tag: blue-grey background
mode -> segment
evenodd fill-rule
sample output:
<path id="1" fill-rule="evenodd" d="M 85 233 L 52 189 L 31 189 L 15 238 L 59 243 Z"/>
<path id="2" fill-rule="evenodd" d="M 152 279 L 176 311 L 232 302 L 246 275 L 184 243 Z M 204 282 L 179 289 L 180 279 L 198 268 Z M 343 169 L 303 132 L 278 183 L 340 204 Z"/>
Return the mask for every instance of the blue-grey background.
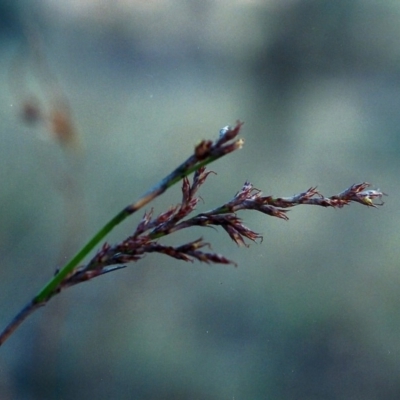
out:
<path id="1" fill-rule="evenodd" d="M 124 270 L 66 290 L 28 319 L 0 349 L 0 391 L 2 399 L 309 399 L 400 399 L 400 290 L 399 253 L 400 47 L 400 5 L 398 1 L 205 0 L 101 1 L 0 1 L 0 319 L 1 329 L 79 247 L 114 214 L 141 195 L 189 155 L 200 139 L 217 137 L 219 128 L 243 119 L 244 149 L 211 165 L 217 176 L 210 176 L 201 192 L 200 210 L 215 207 L 230 199 L 247 179 L 266 194 L 286 197 L 316 185 L 324 195 L 336 194 L 356 182 L 369 181 L 389 194 L 383 208 L 371 209 L 355 204 L 340 210 L 304 206 L 293 209 L 288 222 L 249 212 L 241 214 L 246 224 L 264 235 L 264 242 L 240 249 L 221 231 L 199 229 L 182 233 L 162 242 L 176 245 L 203 236 L 215 250 L 238 262 L 238 267 L 186 263 L 154 254 Z M 63 97 L 68 100 L 81 144 L 77 151 L 62 151 L 44 124 L 26 125 L 20 118 L 21 101 L 33 91 L 44 109 L 51 110 L 54 91 L 45 85 L 56 80 Z M 38 35 L 51 76 L 33 64 L 29 54 L 20 54 L 32 31 Z M 153 203 L 157 213 L 180 201 L 178 186 Z M 115 230 L 109 237 L 111 244 L 132 232 L 139 219 L 137 214 Z M 65 176 L 72 178 L 74 190 L 70 194 Z"/>

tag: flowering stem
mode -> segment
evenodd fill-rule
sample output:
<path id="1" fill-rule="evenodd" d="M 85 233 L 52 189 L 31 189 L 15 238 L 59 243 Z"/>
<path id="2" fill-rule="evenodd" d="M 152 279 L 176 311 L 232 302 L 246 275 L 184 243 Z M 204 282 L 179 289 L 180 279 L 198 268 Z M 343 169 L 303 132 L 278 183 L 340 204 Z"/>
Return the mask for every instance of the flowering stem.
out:
<path id="1" fill-rule="evenodd" d="M 370 189 L 371 185 L 365 182 L 353 185 L 337 195 L 325 197 L 313 187 L 299 194 L 288 197 L 263 196 L 261 191 L 247 181 L 231 200 L 221 206 L 189 218 L 185 218 L 194 210 L 199 199 L 195 194 L 211 172 L 205 172 L 206 165 L 242 147 L 243 141 L 236 138 L 243 123 L 238 122 L 234 128 L 226 127 L 221 130 L 219 138 L 215 141 L 204 140 L 197 145 L 194 152 L 190 157 L 134 203 L 127 206 L 106 223 L 41 290 L 14 318 L 0 334 L 0 346 L 6 341 L 27 317 L 64 289 L 99 276 L 125 267 L 123 264 L 140 260 L 145 253 L 157 252 L 180 260 L 189 261 L 197 260 L 208 263 L 229 264 L 237 265 L 234 262 L 216 253 L 202 251 L 207 245 L 201 238 L 180 246 L 166 246 L 158 243 L 157 239 L 182 229 L 198 226 L 220 226 L 237 245 L 247 246 L 245 239 L 253 241 L 262 240 L 261 235 L 246 227 L 235 213 L 241 210 L 251 210 L 286 220 L 288 209 L 297 205 L 315 205 L 325 207 L 341 208 L 353 202 L 357 202 L 365 206 L 374 207 L 384 204 L 381 198 L 386 194 L 378 189 Z M 112 246 L 106 242 L 88 264 L 77 266 L 116 226 L 181 180 L 183 180 L 181 203 L 152 219 L 153 210 L 146 212 L 134 233 L 122 242 Z M 195 172 L 192 185 L 187 176 Z"/>
<path id="2" fill-rule="evenodd" d="M 28 316 L 58 293 L 60 289 L 60 285 L 68 276 L 72 274 L 79 264 L 99 242 L 119 224 L 129 216 L 134 213 L 160 195 L 172 186 L 200 168 L 215 161 L 220 158 L 242 147 L 243 143 L 243 139 L 236 139 L 242 125 L 239 120 L 234 128 L 227 127 L 220 131 L 220 137 L 216 141 L 204 140 L 198 144 L 195 148 L 194 154 L 185 161 L 156 185 L 142 196 L 139 200 L 134 203 L 127 206 L 106 223 L 55 275 L 39 292 L 17 315 L 10 323 L 0 334 L 0 347 L 4 342 Z"/>

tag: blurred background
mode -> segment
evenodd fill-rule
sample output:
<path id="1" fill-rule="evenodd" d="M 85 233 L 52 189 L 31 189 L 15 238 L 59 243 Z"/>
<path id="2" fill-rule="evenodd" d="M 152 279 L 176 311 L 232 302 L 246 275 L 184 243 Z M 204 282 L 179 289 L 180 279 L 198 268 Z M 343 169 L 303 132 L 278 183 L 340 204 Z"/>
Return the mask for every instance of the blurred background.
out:
<path id="1" fill-rule="evenodd" d="M 216 251 L 238 262 L 238 267 L 183 262 L 154 254 L 125 269 L 64 291 L 26 321 L 0 349 L 0 391 L 2 399 L 288 399 L 400 399 L 400 285 L 398 233 L 400 216 L 394 205 L 399 194 L 400 104 L 400 2 L 317 0 L 76 0 L 4 1 L 0 1 L 0 252 L 0 321 L 2 330 L 59 268 L 110 218 L 141 195 L 190 155 L 199 140 L 216 138 L 220 128 L 239 119 L 245 122 L 242 133 L 246 143 L 243 149 L 211 165 L 215 172 L 202 187 L 199 211 L 217 207 L 233 197 L 247 179 L 267 195 L 289 196 L 316 185 L 327 197 L 365 180 L 389 194 L 383 208 L 370 209 L 357 204 L 338 210 L 303 206 L 292 209 L 289 222 L 250 212 L 240 214 L 247 226 L 264 235 L 264 242 L 239 249 L 223 231 L 196 229 L 163 240 L 174 246 L 202 236 Z M 113 244 L 131 233 L 142 216 L 141 212 L 121 224 L 107 239 Z M 153 203 L 156 214 L 181 200 L 178 185 Z"/>

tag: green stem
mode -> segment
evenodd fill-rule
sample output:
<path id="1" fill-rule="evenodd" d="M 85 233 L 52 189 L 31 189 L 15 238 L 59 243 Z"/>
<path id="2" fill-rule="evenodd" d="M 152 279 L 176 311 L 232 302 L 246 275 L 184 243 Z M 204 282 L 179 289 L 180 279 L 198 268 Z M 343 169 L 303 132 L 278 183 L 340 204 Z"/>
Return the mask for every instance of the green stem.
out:
<path id="1" fill-rule="evenodd" d="M 79 250 L 73 258 L 50 280 L 34 298 L 34 303 L 40 303 L 47 300 L 55 294 L 54 291 L 62 281 L 86 256 L 113 228 L 124 220 L 129 214 L 125 209 L 124 209 L 115 216 L 87 242 L 87 244 Z"/>

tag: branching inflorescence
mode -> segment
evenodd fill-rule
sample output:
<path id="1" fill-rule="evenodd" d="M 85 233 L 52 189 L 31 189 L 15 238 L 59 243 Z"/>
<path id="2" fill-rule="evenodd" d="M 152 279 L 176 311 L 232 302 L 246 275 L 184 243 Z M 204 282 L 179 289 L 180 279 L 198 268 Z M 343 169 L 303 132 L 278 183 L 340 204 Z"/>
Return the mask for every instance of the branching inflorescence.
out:
<path id="1" fill-rule="evenodd" d="M 289 197 L 281 197 L 265 196 L 249 182 L 245 182 L 243 186 L 230 201 L 217 208 L 191 216 L 199 202 L 198 191 L 212 172 L 206 170 L 205 165 L 242 147 L 244 141 L 237 138 L 243 123 L 237 122 L 236 126 L 221 129 L 220 136 L 216 141 L 204 140 L 196 146 L 193 155 L 136 202 L 126 207 L 106 224 L 49 282 L 15 318 L 0 335 L 0 346 L 29 315 L 63 289 L 125 267 L 127 263 L 139 261 L 148 253 L 161 253 L 180 260 L 189 261 L 196 260 L 207 263 L 231 264 L 236 265 L 233 261 L 217 253 L 204 251 L 211 246 L 201 238 L 178 246 L 167 246 L 160 243 L 160 239 L 177 231 L 195 226 L 206 227 L 221 227 L 237 245 L 248 246 L 246 240 L 254 241 L 258 239 L 262 240 L 262 236 L 244 225 L 237 212 L 244 210 L 251 210 L 286 220 L 288 209 L 301 204 L 315 205 L 326 207 L 340 208 L 354 201 L 372 208 L 383 204 L 381 196 L 386 195 L 379 190 L 369 189 L 370 184 L 366 183 L 355 184 L 337 195 L 325 197 L 312 187 L 302 193 Z M 182 198 L 180 203 L 155 217 L 152 209 L 144 214 L 132 235 L 115 245 L 104 243 L 95 256 L 84 265 L 78 265 L 83 259 L 116 225 L 154 199 L 182 179 Z M 192 182 L 187 178 L 193 171 L 194 175 Z"/>
<path id="2" fill-rule="evenodd" d="M 237 245 L 247 246 L 245 239 L 253 241 L 262 240 L 262 236 L 245 226 L 235 212 L 241 210 L 252 210 L 283 219 L 288 220 L 287 212 L 289 207 L 305 204 L 339 208 L 352 202 L 356 202 L 371 207 L 375 207 L 384 203 L 373 203 L 377 199 L 381 199 L 384 194 L 378 190 L 367 189 L 370 185 L 366 183 L 355 184 L 341 193 L 330 197 L 324 197 L 313 187 L 304 192 L 291 197 L 277 198 L 270 196 L 263 196 L 261 191 L 254 188 L 251 183 L 246 182 L 240 191 L 227 203 L 215 209 L 186 218 L 195 210 L 200 198 L 194 196 L 211 171 L 206 171 L 205 167 L 201 167 L 195 174 L 191 185 L 187 177 L 183 178 L 182 193 L 182 202 L 153 218 L 153 210 L 146 212 L 133 234 L 120 243 L 111 246 L 106 242 L 99 252 L 84 266 L 75 271 L 62 285 L 69 286 L 119 268 L 109 266 L 138 261 L 147 253 L 158 252 L 180 260 L 189 261 L 198 260 L 206 263 L 237 264 L 217 253 L 203 252 L 203 247 L 210 247 L 210 243 L 205 243 L 202 238 L 176 247 L 159 244 L 158 239 L 180 230 L 196 226 L 208 227 L 213 226 L 219 226 L 223 228 Z"/>

